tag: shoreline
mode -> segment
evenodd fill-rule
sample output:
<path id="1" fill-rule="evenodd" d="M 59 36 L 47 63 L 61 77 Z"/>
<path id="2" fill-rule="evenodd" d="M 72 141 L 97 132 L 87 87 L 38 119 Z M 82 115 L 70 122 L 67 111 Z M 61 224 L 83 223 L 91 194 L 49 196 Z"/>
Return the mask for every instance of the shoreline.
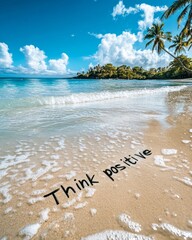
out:
<path id="1" fill-rule="evenodd" d="M 86 78 L 70 77 L 35 77 L 38 79 L 48 79 L 52 80 L 54 79 L 63 80 L 61 79 L 66 80 L 75 80 L 73 79 L 78 80 L 124 80 L 133 81 L 131 80 L 146 81 L 148 80 L 153 81 L 151 80 L 157 81 L 155 80 L 161 81 L 162 79 L 162 81 L 166 80 L 175 81 L 192 81 L 192 78 L 177 78 L 179 79 L 172 78 L 168 78 L 156 79 L 152 78 L 142 79 L 134 79 L 118 78 Z M 34 79 L 34 76 L 33 78 L 29 77 L 0 77 L 0 81 L 2 79 L 14 79 L 21 80 Z"/>
<path id="2" fill-rule="evenodd" d="M 101 236 L 105 239 L 113 234 L 107 230 L 122 231 L 115 234 L 119 236 L 134 234 L 145 236 L 143 239 L 154 237 L 155 239 L 162 240 L 170 239 L 170 236 L 178 234 L 179 228 L 183 235 L 192 230 L 190 225 L 192 208 L 190 204 L 191 194 L 189 190 L 192 183 L 190 170 L 192 166 L 190 160 L 192 144 L 192 117 L 190 109 L 192 100 L 191 87 L 179 91 L 167 93 L 166 103 L 169 110 L 165 120 L 167 125 L 162 121 L 157 110 L 153 112 L 146 112 L 147 119 L 140 122 L 142 128 L 132 130 L 126 127 L 118 129 L 114 128 L 107 132 L 95 133 L 91 136 L 82 133 L 72 139 L 52 138 L 39 145 L 35 143 L 30 146 L 25 140 L 17 146 L 14 158 L 9 154 L 1 173 L 1 208 L 2 226 L 0 235 L 13 239 L 66 239 L 70 240 L 85 239 L 96 239 L 90 235 L 105 231 Z M 72 192 L 69 199 L 61 192 L 57 192 L 60 202 L 57 206 L 52 198 L 42 198 L 45 194 L 58 188 L 62 185 L 71 187 L 75 179 L 83 179 L 86 174 L 95 175 L 99 184 L 90 187 L 77 193 Z M 112 181 L 103 174 L 102 169 L 108 169 L 117 164 L 119 159 L 128 154 L 132 155 L 146 149 L 152 150 L 152 155 L 148 158 L 140 161 L 127 170 L 118 172 Z M 182 109 L 178 112 L 176 107 L 183 103 Z M 169 231 L 170 226 L 164 224 L 170 224 L 173 231 Z M 156 231 L 151 225 L 156 224 Z M 154 118 L 157 114 L 158 118 Z"/>

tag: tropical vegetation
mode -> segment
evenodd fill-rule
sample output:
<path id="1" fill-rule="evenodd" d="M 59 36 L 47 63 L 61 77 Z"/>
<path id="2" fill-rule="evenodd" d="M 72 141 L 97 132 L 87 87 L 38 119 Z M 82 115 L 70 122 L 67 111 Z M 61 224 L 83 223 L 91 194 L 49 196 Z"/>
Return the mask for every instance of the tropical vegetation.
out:
<path id="1" fill-rule="evenodd" d="M 187 78 L 192 77 L 192 59 L 182 54 L 188 50 L 192 47 L 192 0 L 176 0 L 164 13 L 161 19 L 167 19 L 176 12 L 180 10 L 177 20 L 178 28 L 180 28 L 182 20 L 185 20 L 179 34 L 173 37 L 172 36 L 171 32 L 166 32 L 163 30 L 164 24 L 163 22 L 155 23 L 148 29 L 144 39 L 147 40 L 146 47 L 153 45 L 152 46 L 152 51 L 157 50 L 158 55 L 164 52 L 170 55 L 173 59 L 167 67 L 151 68 L 147 70 L 143 68 L 138 66 L 132 67 L 124 65 L 120 66 L 114 66 L 110 63 L 103 66 L 98 65 L 90 69 L 86 72 L 77 73 L 77 78 L 109 78 L 132 79 L 156 79 Z M 171 44 L 168 51 L 165 45 L 166 41 Z M 171 53 L 173 49 L 174 53 Z"/>
<path id="2" fill-rule="evenodd" d="M 118 66 L 118 67 L 111 64 L 106 64 L 103 66 L 98 65 L 94 67 L 89 68 L 88 72 L 83 72 L 77 73 L 77 77 L 75 78 L 100 79 L 169 79 L 188 78 L 192 77 L 192 73 L 187 71 L 183 69 L 183 67 L 177 59 L 178 59 L 188 68 L 192 68 L 192 59 L 183 55 L 179 55 L 176 60 L 175 58 L 174 58 L 167 67 L 152 68 L 148 69 L 148 70 L 138 66 L 132 67 L 124 65 Z"/>

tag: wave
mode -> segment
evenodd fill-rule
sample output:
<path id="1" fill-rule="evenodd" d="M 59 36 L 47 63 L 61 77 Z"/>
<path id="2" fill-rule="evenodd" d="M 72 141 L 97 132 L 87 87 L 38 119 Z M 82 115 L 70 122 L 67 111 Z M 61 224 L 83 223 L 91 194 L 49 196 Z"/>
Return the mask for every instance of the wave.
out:
<path id="1" fill-rule="evenodd" d="M 44 96 L 29 98 L 23 98 L 8 100 L 1 100 L 0 107 L 1 109 L 7 107 L 5 108 L 20 107 L 34 107 L 50 105 L 54 106 L 55 105 L 65 105 L 76 104 L 89 103 L 98 101 L 102 101 L 115 99 L 126 98 L 135 97 L 145 95 L 151 95 L 161 93 L 166 93 L 170 92 L 179 91 L 187 87 L 186 85 L 181 85 L 183 86 L 169 86 L 153 89 L 139 89 L 111 92 L 107 91 L 90 93 L 81 93 L 73 94 L 66 96 L 48 96 L 42 97 Z"/>
<path id="2" fill-rule="evenodd" d="M 173 87 L 164 87 L 157 89 L 145 89 L 139 90 L 123 91 L 111 92 L 107 91 L 95 93 L 85 93 L 73 94 L 69 96 L 59 96 L 45 97 L 38 100 L 40 105 L 63 105 L 74 104 L 87 103 L 91 102 L 108 100 L 122 98 L 127 98 L 136 96 L 141 95 L 155 94 L 159 93 L 168 92 L 179 91 L 187 87 L 188 86 L 175 86 Z"/>

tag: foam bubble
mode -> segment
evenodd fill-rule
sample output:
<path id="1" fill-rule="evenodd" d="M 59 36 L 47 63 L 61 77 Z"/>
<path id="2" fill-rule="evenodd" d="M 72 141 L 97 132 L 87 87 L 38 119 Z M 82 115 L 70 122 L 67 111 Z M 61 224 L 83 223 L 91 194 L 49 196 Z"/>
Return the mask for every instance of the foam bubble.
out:
<path id="1" fill-rule="evenodd" d="M 192 186 L 192 180 L 188 177 L 184 177 L 183 179 L 175 176 L 173 176 L 173 178 L 179 181 L 184 183 L 185 184 L 189 186 Z"/>
<path id="2" fill-rule="evenodd" d="M 90 211 L 91 216 L 92 216 L 96 215 L 97 211 L 97 209 L 93 208 L 91 208 Z"/>
<path id="3" fill-rule="evenodd" d="M 192 141 L 190 140 L 182 140 L 183 143 L 186 144 L 190 143 Z"/>
<path id="4" fill-rule="evenodd" d="M 73 199 L 68 201 L 62 205 L 64 207 L 62 208 L 67 208 L 75 204 L 76 203 L 76 199 L 74 197 Z"/>
<path id="5" fill-rule="evenodd" d="M 74 208 L 77 209 L 84 208 L 87 204 L 87 202 L 85 202 L 77 204 Z"/>
<path id="6" fill-rule="evenodd" d="M 87 193 L 86 193 L 85 197 L 89 198 L 93 196 L 96 190 L 97 189 L 91 188 L 90 187 L 85 189 Z"/>
<path id="7" fill-rule="evenodd" d="M 162 149 L 161 151 L 163 155 L 172 155 L 177 154 L 177 150 L 175 149 Z"/>
<path id="8" fill-rule="evenodd" d="M 121 226 L 125 228 L 129 229 L 135 232 L 140 232 L 141 230 L 141 226 L 140 224 L 135 222 L 130 219 L 132 218 L 124 213 L 123 212 L 120 216 L 119 214 L 118 220 Z"/>
<path id="9" fill-rule="evenodd" d="M 43 210 L 42 210 L 39 215 L 40 215 L 40 223 L 42 223 L 46 222 L 49 218 L 48 213 L 49 215 L 50 210 L 51 209 L 47 208 Z"/>
<path id="10" fill-rule="evenodd" d="M 26 240 L 29 240 L 33 238 L 37 233 L 39 229 L 41 226 L 39 223 L 35 223 L 35 224 L 28 225 L 24 227 L 20 230 L 19 235 L 25 237 L 22 239 Z"/>
<path id="11" fill-rule="evenodd" d="M 179 237 L 183 237 L 185 239 L 192 238 L 192 232 L 182 230 L 170 224 L 166 223 L 161 223 L 163 224 L 152 224 L 152 226 L 153 230 L 157 231 L 159 229 L 169 233 L 169 234 Z"/>
<path id="12" fill-rule="evenodd" d="M 171 160 L 165 159 L 164 158 L 162 155 L 155 155 L 154 157 L 154 161 L 155 165 L 160 166 L 158 167 L 163 167 L 163 168 L 168 170 L 169 169 L 176 169 L 174 167 L 168 166 L 164 163 L 167 162 L 169 162 Z"/>
<path id="13" fill-rule="evenodd" d="M 108 230 L 98 233 L 85 237 L 81 238 L 81 240 L 110 240 L 128 240 L 154 240 L 154 238 L 142 235 L 130 233 L 125 231 L 115 230 Z"/>
<path id="14" fill-rule="evenodd" d="M 70 172 L 62 176 L 67 180 L 69 180 L 76 176 L 76 172 L 74 171 L 70 171 Z"/>
<path id="15" fill-rule="evenodd" d="M 40 201 L 43 201 L 45 199 L 42 197 L 38 197 L 36 198 L 30 198 L 28 201 L 29 204 L 32 205 Z"/>
<path id="16" fill-rule="evenodd" d="M 64 214 L 64 220 L 67 221 L 73 221 L 75 218 L 73 213 L 67 212 Z"/>

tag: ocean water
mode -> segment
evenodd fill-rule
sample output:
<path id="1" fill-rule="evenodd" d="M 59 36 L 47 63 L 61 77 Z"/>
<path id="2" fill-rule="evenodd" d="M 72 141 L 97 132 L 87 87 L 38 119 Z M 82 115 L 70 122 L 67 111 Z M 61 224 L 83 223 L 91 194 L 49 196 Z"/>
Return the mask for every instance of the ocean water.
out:
<path id="1" fill-rule="evenodd" d="M 155 117 L 152 113 L 156 112 L 160 113 L 156 117 L 161 118 L 169 109 L 167 98 L 171 92 L 179 91 L 191 85 L 191 82 L 187 81 L 183 82 L 163 80 L 86 80 L 64 79 L 26 79 L 2 78 L 0 81 L 0 140 L 1 146 L 13 144 L 18 140 L 41 139 L 46 139 L 52 136 L 59 135 L 76 135 L 89 132 L 93 134 L 97 130 L 107 131 L 108 128 L 125 126 L 133 128 L 139 125 L 143 121 L 148 118 L 150 113 L 150 117 Z"/>

